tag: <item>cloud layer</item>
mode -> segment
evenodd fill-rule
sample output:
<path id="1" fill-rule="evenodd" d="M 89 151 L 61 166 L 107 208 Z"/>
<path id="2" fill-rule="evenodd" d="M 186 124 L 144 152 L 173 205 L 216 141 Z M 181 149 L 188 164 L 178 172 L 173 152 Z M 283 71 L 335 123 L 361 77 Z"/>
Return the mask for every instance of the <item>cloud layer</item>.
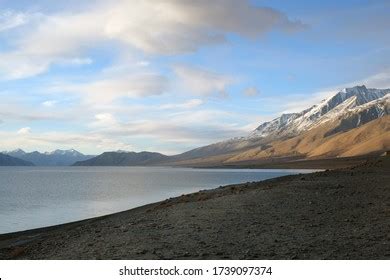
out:
<path id="1" fill-rule="evenodd" d="M 87 49 L 99 43 L 113 41 L 119 43 L 127 52 L 133 49 L 154 55 L 170 55 L 193 52 L 204 46 L 225 43 L 227 34 L 234 34 L 251 39 L 257 38 L 274 29 L 288 32 L 298 30 L 304 27 L 302 23 L 289 20 L 286 15 L 273 9 L 254 6 L 249 1 L 219 0 L 211 1 L 201 0 L 197 1 L 181 0 L 141 0 L 135 1 L 122 0 L 118 1 L 104 1 L 84 11 L 80 11 L 47 15 L 42 15 L 31 23 L 28 31 L 24 36 L 14 39 L 12 44 L 16 47 L 11 51 L 0 54 L 0 73 L 7 79 L 17 79 L 36 75 L 46 71 L 53 64 L 66 61 L 80 60 Z M 14 28 L 27 22 L 30 15 L 5 11 L 0 19 L 0 30 Z"/>
<path id="2" fill-rule="evenodd" d="M 174 67 L 174 71 L 178 79 L 180 90 L 189 92 L 194 95 L 203 96 L 210 96 L 212 95 L 220 97 L 226 97 L 228 94 L 227 89 L 229 85 L 233 83 L 233 79 L 229 77 L 212 72 L 204 69 L 182 65 L 178 65 Z"/>
<path id="3" fill-rule="evenodd" d="M 5 31 L 22 25 L 26 23 L 28 18 L 28 15 L 23 13 L 19 13 L 7 10 L 0 12 L 0 32 L 4 32 Z"/>

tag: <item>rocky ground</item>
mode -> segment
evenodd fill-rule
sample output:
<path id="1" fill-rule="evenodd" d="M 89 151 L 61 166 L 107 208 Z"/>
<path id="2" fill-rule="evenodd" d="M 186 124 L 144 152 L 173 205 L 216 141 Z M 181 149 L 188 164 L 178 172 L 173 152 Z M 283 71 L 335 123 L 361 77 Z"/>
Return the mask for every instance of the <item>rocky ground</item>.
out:
<path id="1" fill-rule="evenodd" d="M 217 189 L 190 194 L 120 213 L 70 224 L 12 234 L 0 235 L 0 259 L 390 259 L 390 157 L 383 157 L 378 161 L 374 161 L 352 168 L 301 175 L 288 176 L 270 180 L 222 187 Z"/>

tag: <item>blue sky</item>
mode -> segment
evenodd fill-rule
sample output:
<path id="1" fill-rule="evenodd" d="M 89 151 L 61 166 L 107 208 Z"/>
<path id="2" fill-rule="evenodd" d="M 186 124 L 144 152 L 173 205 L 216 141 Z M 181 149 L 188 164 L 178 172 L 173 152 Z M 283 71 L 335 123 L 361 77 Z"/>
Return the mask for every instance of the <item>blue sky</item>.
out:
<path id="1" fill-rule="evenodd" d="M 344 87 L 365 84 L 370 87 L 390 88 L 390 5 L 389 1 L 238 1 L 230 0 L 200 1 L 166 0 L 122 0 L 58 1 L 1 0 L 0 8 L 0 150 L 23 149 L 45 151 L 74 148 L 86 153 L 94 154 L 114 150 L 155 151 L 172 154 L 233 137 L 244 136 L 262 122 L 269 120 L 284 112 L 295 112 L 313 104 Z"/>

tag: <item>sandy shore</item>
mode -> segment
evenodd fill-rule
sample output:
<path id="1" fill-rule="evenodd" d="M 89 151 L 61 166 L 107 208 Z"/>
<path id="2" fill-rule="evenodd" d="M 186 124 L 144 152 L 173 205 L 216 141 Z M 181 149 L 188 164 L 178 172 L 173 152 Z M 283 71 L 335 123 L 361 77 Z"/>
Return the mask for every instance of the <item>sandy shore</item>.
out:
<path id="1" fill-rule="evenodd" d="M 339 170 L 320 172 L 310 174 L 289 176 L 263 181 L 222 187 L 214 190 L 204 191 L 175 198 L 120 213 L 70 224 L 5 235 L 0 235 L 0 259 L 390 259 L 390 159 L 382 157 L 379 161 L 369 163 L 356 167 Z"/>

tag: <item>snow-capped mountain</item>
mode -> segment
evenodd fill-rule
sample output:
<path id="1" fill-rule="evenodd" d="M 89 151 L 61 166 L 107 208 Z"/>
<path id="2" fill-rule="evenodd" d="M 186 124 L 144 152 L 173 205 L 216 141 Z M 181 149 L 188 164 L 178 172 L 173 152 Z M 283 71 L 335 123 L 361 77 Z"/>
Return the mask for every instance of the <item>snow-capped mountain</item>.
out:
<path id="1" fill-rule="evenodd" d="M 298 113 L 285 114 L 269 122 L 266 122 L 262 124 L 249 135 L 250 138 L 255 138 L 271 136 L 274 138 L 282 138 L 295 136 L 304 131 L 312 129 L 325 123 L 336 119 L 346 112 L 354 109 L 359 110 L 359 107 L 363 105 L 371 102 L 375 103 L 382 99 L 388 100 L 390 96 L 390 89 L 367 89 L 364 85 L 345 89 L 326 99 L 321 102 L 320 103 Z M 374 119 L 380 115 L 376 115 L 371 119 Z"/>
<path id="2" fill-rule="evenodd" d="M 41 153 L 37 151 L 32 152 L 28 153 L 20 149 L 8 152 L 3 152 L 4 154 L 30 162 L 37 166 L 66 166 L 71 165 L 78 161 L 87 160 L 95 156 L 85 155 L 73 149 L 67 150 L 56 150 L 51 152 L 47 152 Z"/>
<path id="3" fill-rule="evenodd" d="M 362 105 L 347 109 L 343 111 L 337 113 L 333 118 L 329 119 L 331 121 L 337 119 L 338 125 L 333 129 L 325 135 L 328 136 L 340 132 L 344 132 L 349 130 L 355 128 L 359 127 L 367 123 L 380 118 L 386 115 L 390 115 L 390 93 L 381 98 L 371 101 Z"/>
<path id="4" fill-rule="evenodd" d="M 73 149 L 67 150 L 62 150 L 58 149 L 51 152 L 45 152 L 45 154 L 50 155 L 66 156 L 75 157 L 83 156 L 83 154 Z"/>
<path id="5" fill-rule="evenodd" d="M 195 149 L 182 154 L 175 156 L 176 160 L 191 164 L 200 162 L 215 163 L 217 164 L 230 158 L 236 154 L 239 154 L 252 149 L 261 150 L 266 150 L 271 147 L 273 142 L 287 140 L 328 124 L 329 128 L 321 137 L 325 137 L 357 128 L 367 123 L 390 114 L 390 89 L 368 89 L 364 85 L 345 89 L 309 108 L 297 113 L 282 114 L 281 116 L 271 121 L 262 124 L 247 136 L 244 137 L 231 139 Z"/>

